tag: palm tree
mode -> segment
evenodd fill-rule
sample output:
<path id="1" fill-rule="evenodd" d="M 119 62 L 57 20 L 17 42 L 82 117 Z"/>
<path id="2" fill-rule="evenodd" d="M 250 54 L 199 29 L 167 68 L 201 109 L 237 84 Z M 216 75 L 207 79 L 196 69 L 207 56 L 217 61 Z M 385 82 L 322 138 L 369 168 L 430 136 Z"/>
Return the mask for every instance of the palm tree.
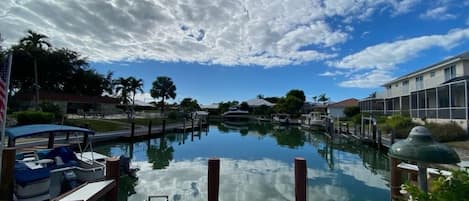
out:
<path id="1" fill-rule="evenodd" d="M 161 98 L 160 104 L 161 106 L 161 113 L 164 113 L 164 109 L 165 105 L 164 103 L 165 99 L 174 99 L 176 96 L 176 87 L 173 82 L 171 78 L 164 76 L 160 76 L 156 78 L 156 80 L 151 84 L 153 85 L 151 90 L 150 91 L 151 96 L 154 98 Z"/>
<path id="2" fill-rule="evenodd" d="M 323 103 L 323 104 L 328 101 L 329 101 L 329 98 L 325 96 L 327 95 L 324 93 L 322 94 L 320 94 L 318 98 L 318 101 Z"/>
<path id="3" fill-rule="evenodd" d="M 129 107 L 129 102 L 130 96 L 129 96 L 131 92 L 130 87 L 130 83 L 128 77 L 127 79 L 122 77 L 121 77 L 116 80 L 115 81 L 115 87 L 116 85 L 115 92 L 117 95 L 118 93 L 122 103 L 123 104 L 124 104 L 126 109 L 127 115 L 128 113 L 128 117 L 130 120 Z"/>
<path id="4" fill-rule="evenodd" d="M 47 41 L 48 37 L 45 35 L 34 32 L 31 30 L 27 31 L 28 35 L 27 36 L 21 39 L 20 38 L 20 43 L 25 50 L 33 57 L 34 67 L 34 78 L 35 86 L 34 86 L 36 93 L 35 105 L 36 109 L 38 108 L 39 96 L 39 91 L 38 76 L 37 61 L 36 57 L 37 52 L 47 46 L 47 48 L 51 47 L 51 44 Z"/>
<path id="5" fill-rule="evenodd" d="M 314 102 L 317 102 L 317 98 L 319 98 L 317 96 L 313 96 L 312 98 Z"/>
<path id="6" fill-rule="evenodd" d="M 137 92 L 143 93 L 143 80 L 141 79 L 137 79 L 133 77 L 128 77 L 130 78 L 127 78 L 129 86 L 129 89 L 132 93 L 132 106 L 131 115 L 132 119 L 134 117 L 135 101 L 135 97 Z"/>

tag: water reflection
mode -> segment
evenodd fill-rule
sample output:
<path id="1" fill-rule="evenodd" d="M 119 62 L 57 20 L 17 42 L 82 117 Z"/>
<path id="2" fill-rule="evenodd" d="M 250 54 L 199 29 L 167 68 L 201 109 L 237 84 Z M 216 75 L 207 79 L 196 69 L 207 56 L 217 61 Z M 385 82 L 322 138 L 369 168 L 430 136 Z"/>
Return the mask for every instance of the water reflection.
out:
<path id="1" fill-rule="evenodd" d="M 330 140 L 321 133 L 316 133 L 304 131 L 296 127 L 280 127 L 269 124 L 253 124 L 238 126 L 219 124 L 211 127 L 209 133 L 192 132 L 181 134 L 168 135 L 164 138 L 153 139 L 134 143 L 114 143 L 98 147 L 99 152 L 111 155 L 118 155 L 125 154 L 131 156 L 141 169 L 137 174 L 139 180 L 130 180 L 123 183 L 122 191 L 128 195 L 128 200 L 144 200 L 149 195 L 170 195 L 172 200 L 206 200 L 207 170 L 207 159 L 216 155 L 221 158 L 221 173 L 220 200 L 294 200 L 294 190 L 292 161 L 294 157 L 298 156 L 306 158 L 308 162 L 308 184 L 309 200 L 388 200 L 389 191 L 388 184 L 388 161 L 385 155 L 371 148 L 351 140 L 340 138 Z"/>

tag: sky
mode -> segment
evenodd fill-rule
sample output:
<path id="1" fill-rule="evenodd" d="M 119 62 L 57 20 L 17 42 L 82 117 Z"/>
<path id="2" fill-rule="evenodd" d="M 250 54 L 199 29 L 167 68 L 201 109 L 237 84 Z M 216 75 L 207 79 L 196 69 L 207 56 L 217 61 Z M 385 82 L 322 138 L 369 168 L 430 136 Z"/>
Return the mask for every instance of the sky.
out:
<path id="1" fill-rule="evenodd" d="M 294 0 L 108 0 L 104 1 L 86 0 L 81 1 L 43 0 L 2 0 L 0 11 L 0 32 L 6 46 L 16 43 L 29 29 L 47 35 L 55 48 L 65 47 L 77 51 L 87 58 L 91 67 L 104 74 L 109 71 L 113 71 L 116 78 L 132 76 L 143 79 L 145 93 L 138 96 L 139 100 L 153 101 L 148 92 L 156 76 L 170 76 L 177 87 L 177 102 L 189 96 L 204 104 L 233 100 L 243 101 L 254 98 L 259 94 L 266 96 L 284 96 L 290 89 L 302 89 L 310 102 L 314 96 L 324 93 L 334 102 L 349 98 L 363 98 L 375 91 L 382 91 L 381 84 L 400 76 L 469 50 L 469 0 Z"/>

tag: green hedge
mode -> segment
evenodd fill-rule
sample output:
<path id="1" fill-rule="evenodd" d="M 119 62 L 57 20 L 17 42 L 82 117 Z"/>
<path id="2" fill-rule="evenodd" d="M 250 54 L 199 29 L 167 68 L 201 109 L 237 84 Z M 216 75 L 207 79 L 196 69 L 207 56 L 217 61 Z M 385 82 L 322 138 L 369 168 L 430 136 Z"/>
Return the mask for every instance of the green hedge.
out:
<path id="1" fill-rule="evenodd" d="M 21 112 L 16 112 L 13 114 L 16 118 L 18 123 L 18 125 L 35 124 L 47 123 L 51 123 L 54 121 L 55 117 L 53 113 L 37 111 L 19 111 Z"/>
<path id="2" fill-rule="evenodd" d="M 452 123 L 429 123 L 425 124 L 425 128 L 426 126 L 430 131 L 431 132 L 434 139 L 440 142 L 446 142 L 453 141 L 466 140 L 468 137 L 466 131 L 454 122 L 450 122 Z"/>
<path id="3" fill-rule="evenodd" d="M 393 115 L 391 116 L 386 118 L 382 120 L 381 121 L 385 121 L 380 125 L 380 128 L 386 133 L 391 133 L 394 129 L 395 137 L 398 138 L 406 138 L 408 135 L 410 131 L 416 124 L 411 121 L 413 120 L 409 117 L 400 115 Z M 378 122 L 380 122 L 380 121 L 379 119 Z"/>

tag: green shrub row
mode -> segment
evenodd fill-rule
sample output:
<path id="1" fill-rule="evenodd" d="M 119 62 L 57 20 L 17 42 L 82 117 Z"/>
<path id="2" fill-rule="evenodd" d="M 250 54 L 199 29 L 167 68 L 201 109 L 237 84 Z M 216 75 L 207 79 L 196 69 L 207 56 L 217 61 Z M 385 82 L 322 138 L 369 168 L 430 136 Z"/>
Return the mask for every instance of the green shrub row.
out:
<path id="1" fill-rule="evenodd" d="M 53 113 L 37 111 L 22 111 L 18 112 L 12 113 L 17 120 L 18 125 L 37 124 L 46 124 L 54 122 L 55 116 Z"/>
<path id="2" fill-rule="evenodd" d="M 432 134 L 432 136 L 436 141 L 443 142 L 466 140 L 468 137 L 466 131 L 454 122 L 450 122 L 452 123 L 443 123 L 445 124 L 437 123 L 426 123 L 424 126 L 429 129 Z"/>

